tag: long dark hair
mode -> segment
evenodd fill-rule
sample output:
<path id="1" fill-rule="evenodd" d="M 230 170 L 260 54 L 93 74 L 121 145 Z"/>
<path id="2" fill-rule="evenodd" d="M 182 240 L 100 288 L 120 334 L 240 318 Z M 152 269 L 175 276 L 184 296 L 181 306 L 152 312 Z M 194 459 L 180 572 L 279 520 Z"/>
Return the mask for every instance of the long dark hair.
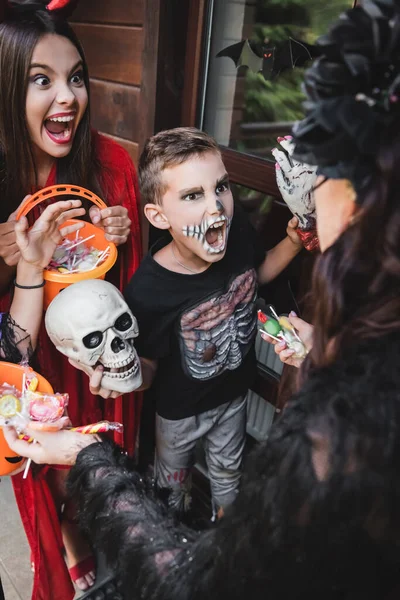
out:
<path id="1" fill-rule="evenodd" d="M 29 69 L 34 48 L 40 39 L 47 34 L 56 34 L 67 38 L 77 49 L 82 59 L 85 84 L 89 95 L 89 75 L 83 50 L 73 30 L 61 15 L 46 11 L 45 4 L 25 2 L 19 5 L 14 3 L 6 19 L 0 26 L 0 198 L 0 220 L 5 221 L 11 212 L 19 205 L 25 195 L 37 186 L 37 174 L 26 118 L 26 100 Z M 90 102 L 77 130 L 71 151 L 67 156 L 57 160 L 57 183 L 75 183 L 101 193 L 96 175 L 98 168 L 92 147 L 90 123 Z"/>
<path id="2" fill-rule="evenodd" d="M 319 367 L 336 359 L 346 348 L 363 339 L 373 339 L 392 332 L 400 332 L 400 122 L 397 118 L 397 125 L 383 131 L 370 184 L 359 199 L 360 209 L 355 216 L 354 221 L 342 234 L 335 243 L 320 256 L 315 265 L 313 276 L 312 295 L 315 305 L 313 322 L 315 326 L 314 346 L 305 365 L 305 372 L 310 367 Z"/>

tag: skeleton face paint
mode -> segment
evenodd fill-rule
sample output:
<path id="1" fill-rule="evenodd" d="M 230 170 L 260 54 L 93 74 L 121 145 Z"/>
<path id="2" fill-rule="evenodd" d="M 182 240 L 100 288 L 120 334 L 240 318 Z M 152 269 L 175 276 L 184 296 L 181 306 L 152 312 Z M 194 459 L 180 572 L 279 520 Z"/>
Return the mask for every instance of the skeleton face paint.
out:
<path id="1" fill-rule="evenodd" d="M 95 367 L 99 364 L 103 365 L 104 371 L 101 385 L 106 389 L 127 394 L 141 386 L 142 378 L 139 359 L 134 346 L 134 340 L 139 334 L 137 322 L 126 303 L 121 293 L 110 283 L 100 280 L 86 280 L 70 286 L 57 295 L 48 308 L 45 319 L 46 330 L 51 340 L 61 353 L 87 367 Z"/>
<path id="2" fill-rule="evenodd" d="M 209 152 L 204 154 L 192 157 L 181 164 L 166 168 L 163 172 L 163 181 L 166 191 L 162 199 L 162 211 L 170 226 L 170 231 L 180 254 L 180 258 L 185 265 L 189 267 L 199 268 L 199 258 L 206 263 L 216 262 L 223 258 L 226 250 L 230 225 L 233 215 L 233 199 L 226 170 L 219 153 Z"/>
<path id="3" fill-rule="evenodd" d="M 222 215 L 216 217 L 210 218 L 205 217 L 199 225 L 195 225 L 185 226 L 183 229 L 184 236 L 191 237 L 198 240 L 206 251 L 211 254 L 217 254 L 225 251 L 231 222 L 231 219 L 222 214 Z M 217 201 L 218 204 L 223 208 L 222 203 Z"/>

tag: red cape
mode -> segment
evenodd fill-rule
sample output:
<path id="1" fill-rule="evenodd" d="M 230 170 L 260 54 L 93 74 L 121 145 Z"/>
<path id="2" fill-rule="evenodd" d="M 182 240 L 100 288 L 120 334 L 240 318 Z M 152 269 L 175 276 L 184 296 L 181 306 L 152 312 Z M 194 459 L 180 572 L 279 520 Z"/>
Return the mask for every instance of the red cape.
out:
<path id="1" fill-rule="evenodd" d="M 72 600 L 74 592 L 63 556 L 63 547 L 58 516 L 46 479 L 47 469 L 31 469 L 27 479 L 22 481 L 22 474 L 13 477 L 14 489 L 23 524 L 30 544 L 35 570 L 32 600 Z M 69 393 L 68 412 L 74 425 L 84 425 L 105 419 L 124 423 L 124 434 L 115 434 L 115 441 L 132 454 L 135 448 L 141 404 L 141 394 L 128 394 L 115 400 L 105 400 L 90 393 L 86 374 L 70 366 L 67 359 L 56 351 L 42 325 L 37 354 L 41 374 L 50 382 L 55 390 Z M 141 246 L 138 185 L 136 173 L 130 157 L 124 149 L 108 138 L 94 132 L 93 139 L 101 166 L 101 186 L 104 192 L 103 198 L 109 206 L 122 205 L 128 209 L 131 222 L 131 235 L 126 244 L 118 248 L 118 261 L 107 278 L 122 291 L 140 263 L 142 253 Z M 0 310 L 8 310 L 9 299 L 7 295 L 0 300 Z M 46 185 L 55 185 L 56 170 L 54 166 Z"/>

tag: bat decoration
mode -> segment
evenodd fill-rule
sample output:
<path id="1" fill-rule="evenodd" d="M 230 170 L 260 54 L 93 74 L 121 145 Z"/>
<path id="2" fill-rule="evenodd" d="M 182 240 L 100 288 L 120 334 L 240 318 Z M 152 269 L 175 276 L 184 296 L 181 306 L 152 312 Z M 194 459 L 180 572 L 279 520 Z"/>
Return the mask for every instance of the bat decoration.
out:
<path id="1" fill-rule="evenodd" d="M 218 53 L 216 57 L 228 57 L 232 59 L 236 67 L 246 66 L 254 72 L 261 72 L 266 79 L 275 79 L 282 71 L 304 66 L 308 61 L 312 61 L 317 55 L 318 51 L 317 47 L 295 39 L 290 37 L 286 42 L 274 47 L 262 47 L 262 57 L 255 53 L 247 39 L 227 47 Z"/>

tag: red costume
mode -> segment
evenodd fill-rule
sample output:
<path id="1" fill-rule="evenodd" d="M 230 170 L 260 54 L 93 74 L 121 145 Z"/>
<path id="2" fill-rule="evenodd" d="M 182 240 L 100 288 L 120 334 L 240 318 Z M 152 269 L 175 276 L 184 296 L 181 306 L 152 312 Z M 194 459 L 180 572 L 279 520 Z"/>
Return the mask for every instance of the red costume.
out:
<path id="1" fill-rule="evenodd" d="M 70 576 L 63 557 L 63 545 L 58 514 L 46 478 L 49 468 L 32 468 L 26 480 L 22 480 L 22 474 L 13 477 L 14 489 L 22 520 L 29 542 L 35 567 L 34 586 L 31 600 L 72 600 L 74 592 Z M 123 423 L 125 432 L 115 434 L 114 439 L 130 453 L 134 452 L 141 405 L 141 394 L 128 394 L 116 399 L 105 400 L 90 393 L 88 376 L 69 365 L 68 360 L 56 351 L 42 326 L 38 344 L 37 356 L 41 374 L 50 382 L 55 390 L 69 393 L 68 411 L 73 425 L 84 425 L 105 419 Z M 126 243 L 118 248 L 118 261 L 106 278 L 122 291 L 141 262 L 141 245 L 138 184 L 135 170 L 127 151 L 108 138 L 93 132 L 93 141 L 98 159 L 101 165 L 100 181 L 104 201 L 110 206 L 122 205 L 127 208 L 131 222 L 131 234 Z M 0 311 L 6 311 L 9 306 L 9 294 L 0 299 Z M 56 165 L 50 174 L 46 185 L 54 185 L 56 181 Z"/>

